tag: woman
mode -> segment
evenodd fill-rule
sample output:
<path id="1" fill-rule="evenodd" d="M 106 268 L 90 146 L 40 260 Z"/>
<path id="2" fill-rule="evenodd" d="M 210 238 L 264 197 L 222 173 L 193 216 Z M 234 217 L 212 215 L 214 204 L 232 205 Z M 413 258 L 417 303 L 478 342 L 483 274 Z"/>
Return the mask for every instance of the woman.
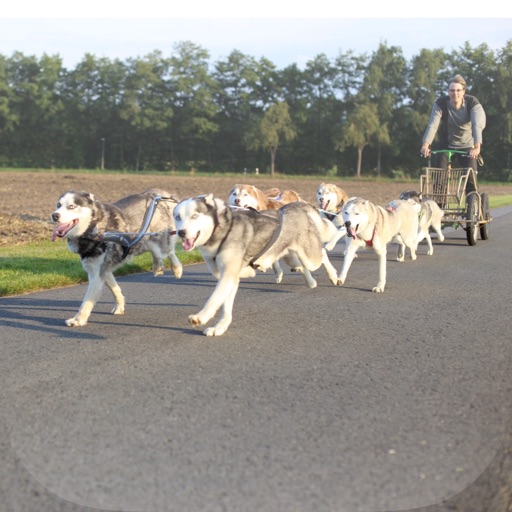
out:
<path id="1" fill-rule="evenodd" d="M 449 82 L 448 95 L 437 99 L 432 108 L 429 121 L 423 137 L 420 155 L 426 158 L 431 154 L 431 145 L 439 129 L 438 149 L 448 150 L 453 149 L 467 152 L 467 156 L 455 153 L 452 157 L 452 161 L 457 160 L 460 167 L 471 167 L 477 173 L 477 160 L 480 155 L 482 143 L 482 133 L 486 123 L 485 111 L 477 98 L 466 94 L 466 83 L 462 75 L 456 75 Z M 438 155 L 437 166 L 440 168 L 447 168 L 448 162 L 447 154 L 442 153 Z M 468 180 L 466 192 L 474 191 L 475 187 L 472 180 Z"/>

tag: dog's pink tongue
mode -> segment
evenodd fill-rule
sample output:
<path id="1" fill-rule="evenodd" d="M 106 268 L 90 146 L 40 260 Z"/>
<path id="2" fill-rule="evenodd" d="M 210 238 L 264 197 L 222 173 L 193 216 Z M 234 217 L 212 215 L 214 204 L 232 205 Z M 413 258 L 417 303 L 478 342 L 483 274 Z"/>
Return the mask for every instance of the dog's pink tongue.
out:
<path id="1" fill-rule="evenodd" d="M 194 239 L 182 239 L 181 244 L 182 242 L 182 246 L 185 251 L 189 251 L 193 249 L 194 245 Z"/>
<path id="2" fill-rule="evenodd" d="M 61 237 L 65 236 L 68 231 L 73 227 L 75 223 L 72 221 L 73 222 L 58 224 L 54 227 L 51 238 L 51 241 L 54 242 L 57 237 Z"/>
<path id="3" fill-rule="evenodd" d="M 348 231 L 348 236 L 353 237 L 351 238 L 356 238 L 356 231 L 352 226 L 350 227 L 349 227 L 347 231 Z"/>

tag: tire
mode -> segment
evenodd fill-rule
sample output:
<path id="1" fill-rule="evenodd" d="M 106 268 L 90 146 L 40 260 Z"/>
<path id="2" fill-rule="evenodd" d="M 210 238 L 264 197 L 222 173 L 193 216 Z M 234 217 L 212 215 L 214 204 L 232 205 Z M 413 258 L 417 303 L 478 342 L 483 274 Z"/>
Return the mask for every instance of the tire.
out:
<path id="1" fill-rule="evenodd" d="M 491 217 L 489 205 L 489 198 L 487 193 L 481 193 L 481 199 L 482 219 L 486 221 L 490 221 Z M 488 240 L 490 236 L 490 222 L 480 225 L 480 238 L 483 240 Z"/>
<path id="2" fill-rule="evenodd" d="M 478 237 L 479 227 L 479 199 L 477 193 L 471 193 L 466 196 L 466 216 L 467 224 L 466 231 L 467 241 L 470 246 L 476 245 Z"/>

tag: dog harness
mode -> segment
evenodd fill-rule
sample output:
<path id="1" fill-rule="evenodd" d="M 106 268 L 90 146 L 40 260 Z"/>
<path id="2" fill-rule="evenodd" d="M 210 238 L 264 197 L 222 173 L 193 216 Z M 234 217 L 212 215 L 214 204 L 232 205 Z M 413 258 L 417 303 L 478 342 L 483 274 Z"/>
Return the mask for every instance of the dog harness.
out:
<path id="1" fill-rule="evenodd" d="M 89 239 L 98 243 L 105 242 L 112 242 L 122 246 L 123 253 L 122 257 L 123 261 L 128 255 L 131 248 L 142 240 L 143 236 L 148 236 L 165 233 L 165 231 L 157 233 L 147 232 L 158 203 L 163 200 L 178 203 L 178 200 L 172 196 L 168 197 L 162 196 L 155 196 L 152 200 L 145 214 L 142 226 L 139 232 L 133 233 L 107 232 L 97 235 L 97 237 Z M 167 234 L 175 235 L 177 231 L 169 230 Z M 88 253 L 92 253 L 97 246 L 94 246 Z M 133 237 L 130 235 L 136 235 Z"/>
<path id="2" fill-rule="evenodd" d="M 373 247 L 373 239 L 375 235 L 376 227 L 374 227 L 372 234 L 372 235 L 371 239 L 367 240 L 365 240 L 361 237 L 359 235 L 359 238 L 365 242 L 368 247 Z"/>

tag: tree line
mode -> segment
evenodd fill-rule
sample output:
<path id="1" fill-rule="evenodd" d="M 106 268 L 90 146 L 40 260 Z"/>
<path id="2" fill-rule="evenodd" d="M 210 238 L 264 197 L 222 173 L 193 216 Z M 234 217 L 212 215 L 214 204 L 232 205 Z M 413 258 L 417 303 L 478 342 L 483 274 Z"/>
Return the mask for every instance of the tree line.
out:
<path id="1" fill-rule="evenodd" d="M 208 50 L 189 41 L 176 43 L 167 57 L 160 51 L 123 61 L 86 54 L 73 70 L 64 68 L 60 55 L 27 56 L 17 51 L 10 56 L 0 55 L 0 167 L 27 168 L 87 168 L 125 170 L 193 170 L 213 172 L 255 172 L 341 176 L 407 174 L 415 177 L 426 162 L 419 157 L 419 148 L 433 102 L 438 96 L 447 94 L 448 79 L 458 73 L 466 78 L 469 93 L 478 97 L 488 115 L 482 152 L 486 179 L 510 181 L 512 165 L 512 39 L 501 50 L 491 50 L 485 43 L 474 48 L 468 43 L 449 54 L 442 49 L 423 49 L 408 61 L 400 48 L 381 43 L 371 55 L 342 50 L 333 60 L 321 53 L 301 67 L 294 63 L 280 70 L 266 57 L 257 59 L 234 49 L 227 57 L 212 63 Z"/>

